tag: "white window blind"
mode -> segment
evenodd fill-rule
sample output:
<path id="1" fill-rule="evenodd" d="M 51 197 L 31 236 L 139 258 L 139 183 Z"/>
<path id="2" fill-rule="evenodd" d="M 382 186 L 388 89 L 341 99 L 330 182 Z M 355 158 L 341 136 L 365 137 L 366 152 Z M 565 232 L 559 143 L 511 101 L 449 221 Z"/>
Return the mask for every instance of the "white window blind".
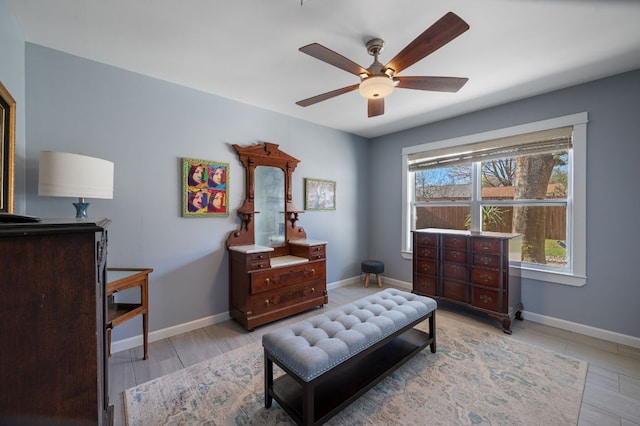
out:
<path id="1" fill-rule="evenodd" d="M 547 153 L 562 150 L 566 150 L 572 148 L 572 139 L 573 126 L 550 129 L 469 144 L 460 146 L 448 147 L 408 154 L 408 171 L 415 171 L 450 166 L 458 164 L 475 162 L 501 158 L 511 158 L 527 155 Z"/>

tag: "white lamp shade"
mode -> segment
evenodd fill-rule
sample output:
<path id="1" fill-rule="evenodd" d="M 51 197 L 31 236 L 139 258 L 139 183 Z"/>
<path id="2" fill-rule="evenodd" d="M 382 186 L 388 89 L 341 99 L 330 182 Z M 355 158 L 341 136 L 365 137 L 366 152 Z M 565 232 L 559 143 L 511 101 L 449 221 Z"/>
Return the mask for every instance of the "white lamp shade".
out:
<path id="1" fill-rule="evenodd" d="M 41 151 L 39 159 L 39 174 L 38 195 L 47 196 L 113 199 L 114 163 L 106 160 L 72 153 Z"/>
<path id="2" fill-rule="evenodd" d="M 368 99 L 378 99 L 383 98 L 391 93 L 394 87 L 394 83 L 392 79 L 386 76 L 372 76 L 364 79 L 359 86 L 359 91 L 362 96 Z"/>

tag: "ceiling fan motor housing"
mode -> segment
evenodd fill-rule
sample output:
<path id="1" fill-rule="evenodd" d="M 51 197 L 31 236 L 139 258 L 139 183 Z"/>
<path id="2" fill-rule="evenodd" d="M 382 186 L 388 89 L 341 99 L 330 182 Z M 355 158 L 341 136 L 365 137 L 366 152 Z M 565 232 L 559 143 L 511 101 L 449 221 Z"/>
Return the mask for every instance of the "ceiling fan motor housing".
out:
<path id="1" fill-rule="evenodd" d="M 376 57 L 383 51 L 384 47 L 384 42 L 381 38 L 376 38 L 369 40 L 366 44 L 367 51 L 371 56 L 375 56 Z"/>
<path id="2" fill-rule="evenodd" d="M 393 70 L 387 70 L 383 71 L 384 65 L 378 61 L 378 57 L 384 48 L 384 40 L 377 38 L 369 40 L 366 44 L 367 52 L 372 56 L 374 56 L 374 60 L 367 70 L 369 74 L 367 75 L 361 75 L 361 78 L 364 79 L 370 76 L 382 76 L 393 77 Z"/>
<path id="3" fill-rule="evenodd" d="M 383 65 L 378 61 L 378 56 L 384 48 L 384 41 L 379 38 L 370 39 L 366 44 L 367 52 L 374 57 L 374 61 L 367 69 L 368 74 L 361 74 L 361 83 L 358 89 L 362 97 L 369 99 L 381 99 L 388 95 L 393 91 L 394 85 L 392 74 L 387 74 L 382 71 Z"/>

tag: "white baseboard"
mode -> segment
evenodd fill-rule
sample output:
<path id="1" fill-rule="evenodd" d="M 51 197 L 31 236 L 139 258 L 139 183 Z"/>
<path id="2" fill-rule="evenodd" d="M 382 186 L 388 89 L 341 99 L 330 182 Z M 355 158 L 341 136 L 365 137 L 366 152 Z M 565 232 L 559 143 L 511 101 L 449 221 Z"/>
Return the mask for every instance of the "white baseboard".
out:
<path id="1" fill-rule="evenodd" d="M 229 312 L 218 314 L 170 327 L 155 331 L 150 332 L 148 337 L 149 343 L 167 338 L 191 331 L 221 322 L 230 319 Z M 111 351 L 114 353 L 143 345 L 143 336 L 142 334 L 135 336 L 115 341 L 112 341 L 112 346 Z"/>
<path id="2" fill-rule="evenodd" d="M 626 335 L 556 318 L 542 315 L 524 310 L 523 314 L 526 320 L 593 337 L 636 348 L 640 348 L 640 338 Z M 226 312 L 155 331 L 149 333 L 149 342 L 157 341 L 225 321 L 230 318 L 229 313 Z M 143 335 L 139 335 L 111 342 L 113 353 L 143 345 Z M 328 284 L 327 285 L 328 290 L 362 282 L 362 276 L 357 276 Z M 411 283 L 389 278 L 382 277 L 383 284 L 386 283 L 409 291 L 413 288 Z"/>
<path id="3" fill-rule="evenodd" d="M 526 320 L 546 325 L 596 338 L 612 342 L 629 346 L 640 349 L 640 338 L 602 329 L 553 317 L 550 317 L 527 311 L 523 311 L 523 315 Z"/>
<path id="4" fill-rule="evenodd" d="M 327 284 L 327 290 L 329 290 L 341 287 L 359 283 L 360 281 L 360 277 L 353 277 L 347 279 L 330 283 Z"/>
<path id="5" fill-rule="evenodd" d="M 354 277 L 344 280 L 332 283 L 327 285 L 327 289 L 333 289 L 353 284 L 363 284 L 364 280 L 364 275 L 359 275 L 361 276 Z M 383 285 L 383 288 L 385 283 L 401 288 L 407 291 L 411 291 L 413 284 L 385 277 L 381 277 Z"/>
<path id="6" fill-rule="evenodd" d="M 402 289 L 407 291 L 411 291 L 412 289 L 412 283 L 405 282 L 403 281 L 397 280 L 390 278 L 384 277 L 382 278 L 383 284 L 383 285 L 386 283 Z"/>

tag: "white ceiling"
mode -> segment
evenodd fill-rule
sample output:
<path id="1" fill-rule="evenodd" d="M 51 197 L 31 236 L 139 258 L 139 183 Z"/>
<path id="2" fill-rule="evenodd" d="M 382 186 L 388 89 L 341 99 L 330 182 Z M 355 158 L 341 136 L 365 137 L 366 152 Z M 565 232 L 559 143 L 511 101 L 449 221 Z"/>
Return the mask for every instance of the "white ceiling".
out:
<path id="1" fill-rule="evenodd" d="M 256 0 L 5 0 L 18 22 L 27 41 L 65 52 L 359 135 L 373 137 L 619 73 L 640 68 L 640 0 L 303 0 Z M 385 115 L 367 118 L 367 102 L 356 91 L 304 108 L 294 104 L 299 100 L 357 83 L 358 77 L 297 51 L 300 47 L 316 41 L 366 68 L 373 62 L 363 45 L 371 38 L 380 37 L 386 44 L 379 61 L 385 63 L 448 11 L 453 11 L 471 25 L 469 30 L 437 51 L 402 72 L 398 76 L 442 76 L 469 77 L 469 82 L 456 94 L 397 89 L 385 101 Z"/>

